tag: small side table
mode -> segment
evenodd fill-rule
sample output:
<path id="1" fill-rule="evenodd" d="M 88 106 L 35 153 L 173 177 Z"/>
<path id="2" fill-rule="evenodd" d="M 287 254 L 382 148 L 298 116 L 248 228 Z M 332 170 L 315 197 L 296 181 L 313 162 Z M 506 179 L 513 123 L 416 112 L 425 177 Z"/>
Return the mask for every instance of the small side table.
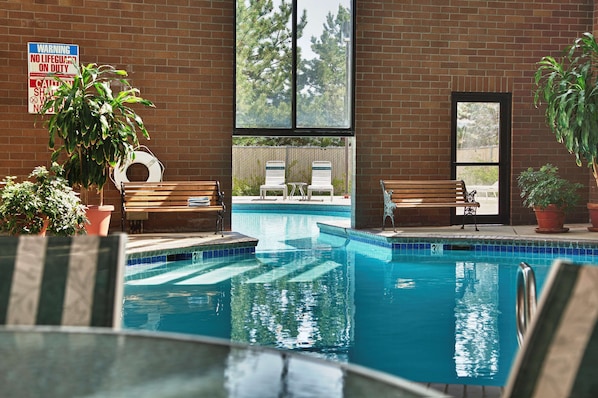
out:
<path id="1" fill-rule="evenodd" d="M 302 182 L 289 182 L 287 183 L 291 186 L 291 190 L 289 196 L 290 199 L 293 199 L 295 193 L 297 187 L 301 196 L 301 200 L 306 200 L 306 193 L 304 187 L 305 187 L 309 184 Z"/>

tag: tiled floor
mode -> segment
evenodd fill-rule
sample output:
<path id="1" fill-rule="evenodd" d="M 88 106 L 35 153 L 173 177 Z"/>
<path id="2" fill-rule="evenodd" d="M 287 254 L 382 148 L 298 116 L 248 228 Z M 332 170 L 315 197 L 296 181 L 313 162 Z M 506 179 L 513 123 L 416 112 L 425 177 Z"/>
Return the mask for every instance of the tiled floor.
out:
<path id="1" fill-rule="evenodd" d="M 503 391 L 503 387 L 468 385 L 444 384 L 434 384 L 430 383 L 428 384 L 421 384 L 422 386 L 433 389 L 447 395 L 448 396 L 458 398 L 500 398 Z"/>
<path id="2" fill-rule="evenodd" d="M 586 242 L 590 244 L 598 244 L 598 233 L 589 232 L 587 228 L 590 224 L 568 224 L 570 231 L 566 233 L 552 234 L 539 234 L 535 232 L 535 226 L 518 226 L 480 225 L 477 232 L 470 226 L 466 226 L 463 231 L 459 226 L 436 227 L 398 228 L 396 232 L 389 229 L 383 231 L 379 228 L 366 230 L 367 233 L 388 237 L 444 237 L 448 238 L 463 237 L 470 239 L 481 238 L 499 239 L 503 238 L 529 240 L 571 242 Z M 254 245 L 258 243 L 255 239 L 233 232 L 225 232 L 223 236 L 207 232 L 192 234 L 150 234 L 130 235 L 127 250 L 127 254 L 139 256 L 157 251 L 172 251 L 179 252 L 223 245 Z M 502 393 L 502 388 L 485 386 L 464 385 L 428 384 L 424 386 L 441 392 L 452 397 L 475 398 L 499 398 Z M 236 198 L 233 203 L 270 203 L 283 204 L 310 203 L 336 205 L 350 205 L 350 199 L 335 197 L 332 203 L 328 197 L 322 199 L 316 198 L 311 202 L 300 201 L 296 198 L 284 201 L 280 198 L 267 200 L 260 200 L 256 198 Z M 351 228 L 348 220 L 342 227 Z"/>

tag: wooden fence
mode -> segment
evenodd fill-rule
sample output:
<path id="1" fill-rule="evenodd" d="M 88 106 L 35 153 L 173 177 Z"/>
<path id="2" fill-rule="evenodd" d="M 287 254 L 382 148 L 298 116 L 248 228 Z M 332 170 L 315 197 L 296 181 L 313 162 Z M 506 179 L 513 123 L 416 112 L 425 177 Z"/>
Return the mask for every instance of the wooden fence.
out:
<path id="1" fill-rule="evenodd" d="M 286 181 L 311 183 L 311 165 L 314 160 L 323 160 L 332 162 L 333 184 L 335 188 L 335 194 L 341 195 L 347 191 L 350 186 L 352 176 L 353 164 L 352 152 L 344 147 L 271 147 L 233 146 L 232 151 L 233 171 L 233 190 L 235 183 L 242 182 L 248 185 L 257 186 L 265 181 L 265 163 L 270 160 L 281 160 L 286 162 Z"/>

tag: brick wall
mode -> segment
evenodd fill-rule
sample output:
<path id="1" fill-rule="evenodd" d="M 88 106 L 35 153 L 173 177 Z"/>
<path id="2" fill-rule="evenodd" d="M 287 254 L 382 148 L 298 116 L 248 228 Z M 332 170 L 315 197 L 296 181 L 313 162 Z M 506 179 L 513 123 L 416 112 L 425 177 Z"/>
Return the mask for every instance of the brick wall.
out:
<path id="1" fill-rule="evenodd" d="M 27 113 L 27 41 L 75 44 L 80 45 L 80 62 L 108 64 L 128 70 L 131 83 L 140 89 L 142 95 L 155 103 L 156 110 L 141 109 L 140 113 L 149 129 L 152 140 L 143 142 L 165 165 L 165 180 L 220 179 L 230 210 L 232 131 L 233 126 L 234 2 L 230 0 L 126 0 L 122 1 L 62 0 L 35 1 L 33 0 L 1 1 L 0 18 L 0 131 L 0 176 L 10 175 L 25 176 L 37 165 L 48 164 L 50 156 L 47 146 L 47 134 L 39 120 L 35 126 L 35 116 Z M 194 228 L 213 229 L 213 220 L 190 219 L 186 216 L 175 221 L 152 216 L 147 229 L 160 225 L 173 229 L 187 223 Z M 111 225 L 118 229 L 120 216 L 118 192 L 112 183 L 108 183 L 105 190 L 106 202 L 117 205 Z M 225 225 L 230 228 L 230 212 Z"/>
<path id="2" fill-rule="evenodd" d="M 450 163 L 450 95 L 452 91 L 505 91 L 513 93 L 512 155 L 513 177 L 528 166 L 539 166 L 549 159 L 564 172 L 587 184 L 589 179 L 584 168 L 580 170 L 545 127 L 542 111 L 532 107 L 532 78 L 537 60 L 547 54 L 557 55 L 581 33 L 596 27 L 592 0 L 513 1 L 453 0 L 446 2 L 427 0 L 357 0 L 356 71 L 355 207 L 354 227 L 379 226 L 382 211 L 379 178 L 448 178 Z M 27 41 L 79 44 L 81 62 L 109 63 L 129 71 L 131 83 L 156 104 L 156 110 L 141 110 L 152 137 L 146 144 L 166 166 L 165 179 L 220 179 L 230 206 L 233 107 L 234 41 L 234 0 L 125 0 L 121 1 L 63 0 L 2 0 L 0 18 L 0 175 L 26 176 L 35 166 L 49 163 L 46 131 L 27 111 Z M 211 230 L 213 221 L 152 218 L 145 228 L 163 226 L 174 230 L 182 223 Z M 522 208 L 516 188 L 512 194 L 512 224 L 535 222 L 531 210 Z M 404 222 L 430 220 L 434 212 L 412 212 Z M 108 183 L 105 201 L 118 205 L 118 191 Z M 569 220 L 587 221 L 587 212 L 581 207 Z M 118 228 L 119 211 L 113 217 L 113 228 Z M 448 223 L 448 216 L 443 216 L 439 223 Z"/>
<path id="3" fill-rule="evenodd" d="M 356 190 L 353 202 L 359 210 L 355 214 L 354 227 L 379 226 L 382 207 L 379 180 L 383 178 L 416 178 L 429 179 L 450 177 L 450 97 L 452 91 L 509 92 L 513 93 L 512 138 L 512 180 L 524 169 L 530 166 L 536 167 L 550 160 L 571 177 L 588 185 L 586 170 L 577 168 L 573 159 L 554 138 L 545 126 L 543 111 L 534 108 L 532 95 L 535 64 L 543 55 L 557 55 L 581 33 L 592 29 L 593 1 L 496 1 L 455 0 L 444 2 L 427 0 L 389 1 L 358 0 L 356 43 Z M 521 206 L 518 189 L 515 184 L 511 196 L 512 224 L 535 223 L 533 212 Z M 435 210 L 401 212 L 401 223 L 434 222 Z M 568 217 L 569 221 L 587 222 L 585 204 Z M 437 223 L 449 223 L 448 214 L 443 216 Z"/>

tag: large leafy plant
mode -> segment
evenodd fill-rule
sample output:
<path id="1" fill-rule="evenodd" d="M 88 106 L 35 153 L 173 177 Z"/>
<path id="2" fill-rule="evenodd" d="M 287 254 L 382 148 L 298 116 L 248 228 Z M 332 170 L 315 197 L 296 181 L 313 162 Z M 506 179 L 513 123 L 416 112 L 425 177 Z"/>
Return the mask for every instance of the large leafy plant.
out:
<path id="1" fill-rule="evenodd" d="M 29 180 L 16 183 L 14 176 L 5 177 L 4 186 L 0 192 L 0 230 L 13 235 L 40 233 L 46 222 L 47 232 L 53 235 L 67 236 L 85 233 L 85 225 L 87 221 L 85 207 L 76 193 L 62 176 L 63 168 L 55 162 L 49 170 L 43 166 L 36 167 L 29 175 Z"/>
<path id="2" fill-rule="evenodd" d="M 581 166 L 585 161 L 592 170 L 595 179 L 598 186 L 598 83 L 594 72 L 595 64 L 598 59 L 598 44 L 591 33 L 584 33 L 581 37 L 576 39 L 573 44 L 567 48 L 564 55 L 559 59 L 549 56 L 542 57 L 535 75 L 535 81 L 537 88 L 535 92 L 534 101 L 536 105 L 546 103 L 545 115 L 548 124 L 558 141 L 564 145 L 570 153 L 575 154 L 577 166 Z"/>
<path id="3" fill-rule="evenodd" d="M 77 72 L 72 81 L 63 79 L 59 76 L 52 76 L 61 84 L 49 94 L 40 111 L 42 115 L 51 114 L 47 123 L 49 134 L 49 147 L 53 149 L 52 161 L 63 161 L 65 177 L 71 185 L 88 189 L 94 186 L 100 193 L 108 179 L 110 167 L 119 167 L 128 159 L 133 157 L 134 149 L 139 145 L 138 138 L 139 131 L 144 137 L 149 138 L 149 134 L 142 119 L 133 107 L 138 104 L 153 107 L 153 103 L 141 97 L 138 89 L 131 86 L 125 78 L 128 73 L 124 70 L 119 70 L 109 65 L 87 64 L 89 65 L 77 65 Z M 117 86 L 119 91 L 113 91 Z"/>
<path id="4" fill-rule="evenodd" d="M 546 164 L 535 170 L 531 167 L 521 172 L 517 179 L 518 186 L 520 189 L 520 195 L 523 199 L 523 205 L 527 207 L 544 209 L 550 205 L 555 205 L 561 209 L 566 211 L 574 207 L 578 202 L 580 197 L 578 191 L 583 187 L 581 184 L 571 182 L 559 176 L 557 167 L 550 164 Z"/>

